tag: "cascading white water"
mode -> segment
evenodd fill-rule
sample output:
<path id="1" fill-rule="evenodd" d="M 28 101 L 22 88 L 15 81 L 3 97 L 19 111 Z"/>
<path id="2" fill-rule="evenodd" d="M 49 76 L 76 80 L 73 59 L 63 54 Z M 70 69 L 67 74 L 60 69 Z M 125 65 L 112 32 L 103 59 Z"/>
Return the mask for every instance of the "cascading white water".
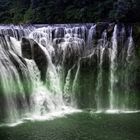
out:
<path id="1" fill-rule="evenodd" d="M 94 35 L 95 37 L 96 31 L 96 25 L 94 25 L 94 26 L 90 28 L 87 41 L 87 47 L 92 47 L 93 45 Z"/>
<path id="2" fill-rule="evenodd" d="M 110 62 L 111 60 L 110 69 L 110 108 L 111 110 L 116 109 L 115 102 L 116 99 L 114 93 L 114 85 L 117 80 L 117 78 L 115 76 L 116 63 L 117 51 L 117 24 L 114 28 L 114 30 L 112 38 L 112 46 L 110 52 Z"/>
<path id="3" fill-rule="evenodd" d="M 0 49 L 0 53 L 1 59 L 0 64 L 1 68 L 0 75 L 2 91 L 3 92 L 6 106 L 6 113 L 10 121 L 15 121 L 13 120 L 19 119 L 20 115 L 21 115 L 19 111 L 18 113 L 18 106 L 16 103 L 17 98 L 18 100 L 18 96 L 20 96 L 20 102 L 21 106 L 26 108 L 27 106 L 27 104 L 25 96 L 26 96 L 23 85 L 21 80 L 20 75 L 17 68 L 14 64 L 14 61 L 19 64 L 18 67 L 18 68 L 24 70 L 22 71 L 25 79 L 29 75 L 26 73 L 27 71 L 25 64 L 23 63 L 17 54 L 17 52 L 13 49 L 11 44 L 10 43 L 11 40 L 11 42 L 15 39 L 10 40 L 10 42 L 6 37 L 4 42 L 4 40 L 1 40 Z M 19 47 L 19 43 L 14 41 L 15 44 L 14 45 L 15 47 Z M 7 43 L 7 46 L 5 46 L 5 43 Z M 14 60 L 13 62 L 11 59 L 11 58 Z"/>
<path id="4" fill-rule="evenodd" d="M 8 121 L 13 122 L 23 117 L 32 118 L 36 119 L 41 117 L 46 118 L 47 115 L 55 112 L 58 116 L 58 112 L 71 112 L 76 111 L 72 108 L 79 108 L 81 104 L 85 104 L 82 102 L 90 102 L 93 104 L 85 107 L 88 107 L 96 108 L 97 112 L 102 112 L 107 110 L 107 112 L 117 111 L 130 111 L 131 104 L 130 99 L 135 100 L 135 95 L 131 95 L 130 90 L 127 90 L 129 86 L 128 80 L 130 79 L 130 65 L 132 65 L 134 61 L 134 46 L 132 34 L 132 30 L 128 29 L 129 31 L 128 36 L 124 35 L 126 31 L 125 27 L 121 28 L 122 34 L 118 37 L 119 30 L 117 25 L 114 26 L 114 30 L 110 33 L 106 27 L 99 32 L 98 25 L 90 24 L 86 25 L 63 25 L 51 26 L 47 25 L 26 27 L 18 26 L 0 26 L 0 65 L 1 69 L 0 74 L 0 89 L 2 93 L 1 103 L 5 108 L 2 113 L 6 115 L 3 116 L 6 120 L 8 115 Z M 120 65 L 119 60 L 126 65 L 125 70 L 125 75 L 119 75 L 118 70 Z M 85 99 L 90 101 L 85 101 L 84 97 L 88 97 Z M 121 40 L 119 45 L 118 38 Z M 123 91 L 124 89 L 124 93 L 118 94 Z M 119 92 L 119 85 L 121 90 Z M 120 48 L 121 44 L 123 48 Z M 87 84 L 87 87 L 83 86 Z M 125 87 L 123 84 L 124 81 Z"/>
<path id="5" fill-rule="evenodd" d="M 99 44 L 99 57 L 98 55 L 99 59 L 99 71 L 97 79 L 96 95 L 97 108 L 98 112 L 102 111 L 103 107 L 102 108 L 101 93 L 100 94 L 102 86 L 103 78 L 103 71 L 102 67 L 103 61 L 104 50 L 106 49 L 106 42 L 107 42 L 106 38 L 107 36 L 106 32 L 107 31 L 103 32 L 101 40 L 100 39 L 98 46 Z"/>
<path id="6" fill-rule="evenodd" d="M 132 35 L 132 29 L 131 27 L 130 36 L 128 38 L 128 43 L 127 56 L 126 60 L 129 61 L 130 57 L 134 55 L 134 43 Z"/>
<path id="7" fill-rule="evenodd" d="M 57 96 L 44 85 L 43 82 L 40 81 L 40 73 L 34 61 L 32 60 L 26 60 L 28 69 L 29 69 L 29 72 L 31 76 L 31 79 L 33 87 L 33 92 L 31 96 L 31 104 L 32 112 L 31 116 L 36 118 L 41 116 L 45 116 L 48 113 L 58 110 L 62 109 L 62 104 L 63 106 L 62 99 L 60 100 L 59 96 Z M 55 92 L 55 89 L 54 90 Z"/>

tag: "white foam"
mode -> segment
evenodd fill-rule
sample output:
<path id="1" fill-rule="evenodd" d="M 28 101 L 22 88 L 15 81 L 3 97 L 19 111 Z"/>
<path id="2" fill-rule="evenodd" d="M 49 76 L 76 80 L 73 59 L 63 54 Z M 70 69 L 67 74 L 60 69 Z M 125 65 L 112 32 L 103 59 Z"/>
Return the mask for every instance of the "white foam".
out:
<path id="1" fill-rule="evenodd" d="M 116 109 L 113 109 L 105 111 L 105 113 L 110 114 L 119 114 L 123 113 L 127 114 L 132 113 L 139 113 L 140 111 L 140 110 L 116 110 L 118 109 L 114 110 Z"/>
<path id="2" fill-rule="evenodd" d="M 21 118 L 23 119 L 16 121 L 18 122 L 10 123 L 4 123 L 0 125 L 0 127 L 15 127 L 19 125 L 27 122 L 28 121 L 42 121 L 53 120 L 57 118 L 65 117 L 67 117 L 65 116 L 70 114 L 82 112 L 81 110 L 68 107 L 65 107 L 64 110 L 57 111 L 48 113 L 48 114 L 40 116 L 41 115 L 34 115 L 36 114 L 32 115 L 32 114 L 24 118 Z"/>

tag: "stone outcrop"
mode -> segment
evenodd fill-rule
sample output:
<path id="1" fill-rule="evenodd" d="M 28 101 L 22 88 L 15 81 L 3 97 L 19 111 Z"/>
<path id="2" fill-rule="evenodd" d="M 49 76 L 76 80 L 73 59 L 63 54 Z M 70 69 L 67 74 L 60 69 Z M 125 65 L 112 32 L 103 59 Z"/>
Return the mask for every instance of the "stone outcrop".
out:
<path id="1" fill-rule="evenodd" d="M 41 48 L 34 40 L 25 38 L 22 38 L 21 49 L 22 47 L 22 54 L 24 58 L 30 59 L 34 59 L 35 62 L 38 67 L 39 71 L 40 69 L 41 74 L 41 78 L 44 82 L 46 79 L 47 63 L 47 58 L 45 54 L 45 53 Z"/>

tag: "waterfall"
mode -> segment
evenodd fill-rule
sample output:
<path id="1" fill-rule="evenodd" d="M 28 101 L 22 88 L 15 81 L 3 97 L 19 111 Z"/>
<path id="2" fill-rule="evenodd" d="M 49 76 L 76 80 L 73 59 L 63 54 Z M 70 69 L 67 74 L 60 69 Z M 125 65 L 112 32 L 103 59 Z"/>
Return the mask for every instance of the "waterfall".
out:
<path id="1" fill-rule="evenodd" d="M 115 99 L 116 96 L 114 94 L 114 90 L 115 82 L 117 82 L 117 78 L 115 76 L 116 63 L 117 51 L 117 25 L 116 27 L 115 25 L 113 34 L 112 39 L 112 46 L 110 52 L 110 58 L 111 62 L 110 67 L 110 109 L 115 109 L 115 103 L 116 97 Z"/>
<path id="2" fill-rule="evenodd" d="M 98 111 L 102 111 L 103 107 L 102 108 L 102 103 L 101 99 L 102 99 L 101 93 L 101 89 L 103 85 L 102 86 L 103 78 L 103 68 L 102 70 L 103 61 L 104 57 L 103 59 L 105 48 L 106 48 L 106 44 L 107 40 L 106 39 L 107 35 L 105 30 L 102 35 L 101 41 L 100 39 L 98 46 L 99 44 L 99 57 L 98 55 L 99 59 L 99 70 L 97 78 L 97 84 L 96 91 L 96 95 L 97 109 Z"/>
<path id="3" fill-rule="evenodd" d="M 15 26 L 11 25 L 0 26 L 0 97 L 0 122 L 15 122 L 18 120 L 25 118 L 47 118 L 51 114 L 55 114 L 67 112 L 67 113 L 75 111 L 78 109 L 89 108 L 94 109 L 98 112 L 112 112 L 135 111 L 139 109 L 137 87 L 132 86 L 136 79 L 132 72 L 137 68 L 134 66 L 137 60 L 133 36 L 133 29 L 129 26 L 117 25 L 106 23 L 101 24 L 74 24 L 52 25 Z"/>

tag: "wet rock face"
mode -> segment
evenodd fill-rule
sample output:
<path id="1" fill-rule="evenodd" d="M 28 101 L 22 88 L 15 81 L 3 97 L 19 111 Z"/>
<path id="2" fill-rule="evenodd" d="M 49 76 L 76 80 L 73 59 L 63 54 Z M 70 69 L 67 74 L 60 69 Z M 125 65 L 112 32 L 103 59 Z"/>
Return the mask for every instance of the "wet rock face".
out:
<path id="1" fill-rule="evenodd" d="M 8 39 L 11 37 L 0 34 L 0 45 L 3 49 L 8 50 L 8 45 L 6 40 L 10 40 Z"/>
<path id="2" fill-rule="evenodd" d="M 98 39 L 101 38 L 102 34 L 102 33 L 105 29 L 107 32 L 107 36 L 110 37 L 111 37 L 114 29 L 115 23 L 109 23 L 103 22 L 99 22 L 98 24 L 97 22 L 96 29 L 96 34 Z"/>
<path id="3" fill-rule="evenodd" d="M 6 102 L 5 98 L 3 94 L 0 95 L 0 121 L 2 122 L 6 116 L 5 107 L 6 109 Z M 3 92 L 2 89 L 2 85 L 0 84 L 1 93 Z M 0 80 L 1 80 L 1 79 L 0 78 Z"/>
<path id="4" fill-rule="evenodd" d="M 103 31 L 108 28 L 109 24 L 105 22 L 99 22 L 98 24 L 97 22 L 96 28 L 96 32 L 98 37 L 100 37 L 101 36 Z"/>
<path id="5" fill-rule="evenodd" d="M 109 54 L 110 56 L 108 48 L 105 48 L 103 55 L 103 62 L 102 66 L 105 71 L 109 71 L 110 63 L 110 61 Z"/>
<path id="6" fill-rule="evenodd" d="M 22 38 L 21 48 L 22 50 L 22 55 L 23 57 L 28 59 L 32 59 L 32 47 L 30 43 L 30 40 L 25 38 Z"/>
<path id="7" fill-rule="evenodd" d="M 46 78 L 47 64 L 47 58 L 44 52 L 43 51 L 35 41 L 31 40 L 32 44 L 31 42 L 32 46 L 33 52 L 33 58 L 35 61 L 41 73 L 41 78 L 44 82 Z"/>
<path id="8" fill-rule="evenodd" d="M 60 28 L 62 27 L 54 29 L 53 33 L 53 37 L 58 38 L 63 38 L 64 36 L 64 31 L 65 33 L 64 28 Z"/>
<path id="9" fill-rule="evenodd" d="M 30 59 L 34 59 L 35 62 L 38 67 L 39 71 L 40 69 L 41 75 L 41 80 L 45 81 L 46 77 L 47 66 L 48 62 L 47 63 L 47 58 L 44 52 L 41 48 L 34 40 L 25 38 L 22 38 L 21 49 L 22 47 L 22 54 L 24 58 Z"/>

